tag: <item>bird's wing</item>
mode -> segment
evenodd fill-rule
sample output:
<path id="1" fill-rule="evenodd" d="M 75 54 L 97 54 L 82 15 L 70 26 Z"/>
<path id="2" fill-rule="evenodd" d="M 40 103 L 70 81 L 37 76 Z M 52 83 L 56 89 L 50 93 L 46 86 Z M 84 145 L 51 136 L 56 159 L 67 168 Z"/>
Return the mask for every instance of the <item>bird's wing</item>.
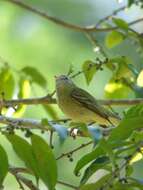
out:
<path id="1" fill-rule="evenodd" d="M 75 87 L 71 93 L 71 97 L 84 106 L 88 109 L 94 112 L 100 116 L 108 120 L 108 122 L 110 117 L 111 117 L 119 119 L 119 117 L 115 114 L 109 111 L 102 106 L 97 103 L 96 99 L 87 92 L 84 90 L 76 87 L 76 89 Z"/>

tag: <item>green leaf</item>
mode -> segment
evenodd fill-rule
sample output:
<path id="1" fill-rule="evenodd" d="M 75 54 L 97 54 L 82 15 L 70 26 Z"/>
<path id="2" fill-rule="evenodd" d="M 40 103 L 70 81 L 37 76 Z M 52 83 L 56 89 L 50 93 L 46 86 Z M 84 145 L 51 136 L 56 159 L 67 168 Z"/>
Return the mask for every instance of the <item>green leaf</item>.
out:
<path id="1" fill-rule="evenodd" d="M 16 135 L 5 134 L 5 135 L 9 141 L 11 143 L 14 150 L 20 159 L 24 162 L 27 167 L 28 168 L 33 171 L 33 172 L 37 179 L 38 175 L 38 172 L 36 160 L 33 153 L 32 147 L 27 141 L 20 137 Z"/>
<path id="2" fill-rule="evenodd" d="M 105 86 L 104 90 L 105 92 L 105 96 L 106 98 L 115 99 L 120 98 L 124 98 L 128 97 L 128 96 L 131 91 L 131 89 L 123 84 L 124 83 L 119 82 L 115 82 L 115 81 L 111 79 Z"/>
<path id="3" fill-rule="evenodd" d="M 11 99 L 14 93 L 15 83 L 14 78 L 11 71 L 9 67 L 3 67 L 0 73 L 0 94 L 4 93 L 4 98 L 7 99 Z"/>
<path id="4" fill-rule="evenodd" d="M 116 160 L 115 162 L 115 157 L 113 152 L 113 148 L 111 144 L 108 143 L 108 140 L 102 139 L 101 144 L 101 146 L 105 153 L 106 152 L 107 153 L 113 166 L 115 166 L 116 162 L 115 164 Z"/>
<path id="5" fill-rule="evenodd" d="M 6 153 L 2 146 L 0 144 L 0 187 L 1 187 L 4 180 L 8 172 L 8 158 Z"/>
<path id="6" fill-rule="evenodd" d="M 109 158 L 106 156 L 101 156 L 103 157 L 98 157 L 95 161 L 90 164 L 85 171 L 80 183 L 83 184 L 85 184 L 90 177 L 98 170 L 104 168 L 106 165 L 107 164 L 109 163 Z"/>
<path id="7" fill-rule="evenodd" d="M 119 27 L 119 28 L 127 31 L 128 29 L 128 24 L 125 20 L 118 18 L 114 18 L 112 19 L 116 26 Z"/>
<path id="8" fill-rule="evenodd" d="M 124 78 L 128 79 L 133 78 L 133 74 L 131 70 L 128 65 L 130 65 L 127 63 L 130 63 L 130 59 L 128 57 L 122 56 L 124 57 L 121 57 L 118 63 L 118 66 L 116 72 L 114 74 L 113 78 L 118 79 Z"/>
<path id="9" fill-rule="evenodd" d="M 18 98 L 24 98 L 22 99 L 26 98 L 29 98 L 31 89 L 30 82 L 29 80 L 22 78 L 20 78 L 19 83 L 19 87 Z M 19 117 L 23 115 L 25 111 L 27 106 L 25 105 L 19 105 L 18 108 L 17 107 L 15 114 L 14 112 L 14 116 Z"/>
<path id="10" fill-rule="evenodd" d="M 48 87 L 47 86 L 47 81 L 46 80 L 40 72 L 35 68 L 30 66 L 27 66 L 23 68 L 22 71 L 24 73 L 29 77 L 31 81 L 35 83 L 44 88 Z"/>
<path id="11" fill-rule="evenodd" d="M 84 73 L 85 78 L 88 85 L 89 85 L 94 76 L 96 72 L 96 67 L 95 63 L 91 62 L 93 61 L 87 60 L 89 61 L 85 61 L 82 66 L 82 69 Z"/>
<path id="12" fill-rule="evenodd" d="M 96 159 L 97 157 L 105 155 L 105 153 L 101 146 L 102 144 L 102 140 L 101 140 L 92 152 L 89 153 L 84 156 L 78 161 L 74 170 L 74 174 L 77 175 L 78 175 L 80 170 L 86 165 L 90 162 Z"/>
<path id="13" fill-rule="evenodd" d="M 39 172 L 38 174 L 45 184 L 49 189 L 50 190 L 54 190 L 55 184 L 56 186 L 57 176 L 57 167 L 55 158 L 50 147 L 49 146 L 40 136 L 36 135 L 32 135 L 31 137 L 32 147 L 34 154 L 36 158 L 37 164 L 38 169 L 39 167 Z"/>
<path id="14" fill-rule="evenodd" d="M 134 5 L 134 1 L 136 0 L 128 0 L 128 7 L 130 7 L 133 3 Z"/>
<path id="15" fill-rule="evenodd" d="M 95 190 L 102 189 L 103 185 L 104 187 L 105 185 L 106 184 L 109 179 L 110 181 L 111 175 L 112 174 L 107 174 L 105 175 L 98 180 L 97 182 L 93 183 L 80 186 L 79 190 Z"/>
<path id="16" fill-rule="evenodd" d="M 129 176 L 127 177 L 131 176 L 134 170 L 132 166 L 130 165 L 129 164 L 126 168 L 126 176 Z"/>
<path id="17" fill-rule="evenodd" d="M 30 85 L 30 81 L 26 79 L 22 78 L 20 78 L 19 83 L 19 87 L 18 98 L 28 98 L 30 95 L 31 88 Z"/>
<path id="18" fill-rule="evenodd" d="M 138 105 L 134 106 L 128 110 L 125 116 L 121 122 L 120 123 L 118 127 L 114 129 L 113 130 L 110 135 L 108 140 L 111 141 L 124 140 L 128 138 L 129 138 L 129 137 L 132 133 L 134 131 L 138 129 L 139 129 L 143 128 L 143 104 Z"/>
<path id="19" fill-rule="evenodd" d="M 105 40 L 105 44 L 107 48 L 112 48 L 120 44 L 124 39 L 124 35 L 120 32 L 116 31 L 111 31 L 113 32 L 108 33 Z"/>
<path id="20" fill-rule="evenodd" d="M 132 178 L 131 177 L 128 181 L 128 183 L 126 183 L 116 182 L 114 185 L 114 190 L 143 190 L 143 183 L 136 179 Z"/>

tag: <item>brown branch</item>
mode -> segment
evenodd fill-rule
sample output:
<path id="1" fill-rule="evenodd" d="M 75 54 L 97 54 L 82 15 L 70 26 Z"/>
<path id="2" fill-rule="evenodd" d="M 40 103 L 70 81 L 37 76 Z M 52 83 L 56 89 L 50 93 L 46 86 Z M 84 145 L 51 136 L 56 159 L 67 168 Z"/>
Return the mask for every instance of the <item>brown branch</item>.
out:
<path id="1" fill-rule="evenodd" d="M 24 188 L 22 184 L 22 183 L 26 185 L 29 189 L 34 190 L 39 190 L 39 188 L 34 185 L 32 181 L 26 178 L 19 174 L 19 172 L 24 172 L 29 173 L 29 171 L 25 168 L 21 168 L 9 167 L 9 172 L 13 175 L 14 175 L 21 189 L 24 190 Z"/>
<path id="2" fill-rule="evenodd" d="M 37 9 L 18 0 L 4 0 L 6 1 L 16 5 L 22 8 L 32 12 L 42 17 L 55 23 L 56 24 L 57 24 L 66 28 L 68 28 L 72 30 L 83 32 L 106 32 L 111 31 L 119 28 L 117 27 L 100 28 L 95 27 L 97 26 L 96 25 L 86 26 L 81 26 L 70 23 L 64 21 L 49 15 L 48 14 Z M 143 18 L 139 18 L 141 19 L 138 19 L 128 23 L 130 25 L 137 24 L 135 23 L 142 22 L 143 20 Z"/>
<path id="3" fill-rule="evenodd" d="M 19 174 L 19 173 L 23 173 L 32 174 L 32 173 L 29 169 L 21 167 L 17 167 L 9 166 L 9 172 L 13 175 L 14 175 L 17 181 L 20 186 L 21 189 L 24 190 L 24 188 L 22 184 L 20 183 L 22 182 L 28 187 L 32 190 L 39 190 L 39 188 L 38 188 L 34 185 L 32 181 L 20 175 Z M 71 188 L 73 189 L 77 189 L 77 187 L 68 183 L 61 181 L 57 181 L 57 183 Z"/>
<path id="4" fill-rule="evenodd" d="M 47 95 L 47 96 L 36 98 L 19 99 L 7 100 L 0 100 L 0 106 L 3 107 L 12 107 L 24 104 L 26 105 L 41 104 L 54 104 L 56 103 L 56 99 L 52 98 L 52 97 L 51 95 Z"/>
<path id="5" fill-rule="evenodd" d="M 0 105 L 1 109 L 3 107 L 9 108 L 7 107 L 13 107 L 21 105 L 31 105 L 44 104 L 42 105 L 49 104 L 56 104 L 56 99 L 51 97 L 50 95 L 46 96 L 37 98 L 19 99 L 7 100 L 0 100 Z M 128 105 L 129 106 L 143 103 L 143 98 L 138 98 L 134 99 L 106 99 L 108 100 L 101 99 L 97 99 L 97 102 L 101 104 L 107 106 L 105 105 L 124 106 Z"/>
<path id="6" fill-rule="evenodd" d="M 109 105 L 118 106 L 128 106 L 126 105 L 130 106 L 134 105 L 141 104 L 143 103 L 143 98 L 139 98 L 135 99 L 115 99 L 101 100 L 97 100 L 99 104 L 105 105 L 105 106 Z"/>

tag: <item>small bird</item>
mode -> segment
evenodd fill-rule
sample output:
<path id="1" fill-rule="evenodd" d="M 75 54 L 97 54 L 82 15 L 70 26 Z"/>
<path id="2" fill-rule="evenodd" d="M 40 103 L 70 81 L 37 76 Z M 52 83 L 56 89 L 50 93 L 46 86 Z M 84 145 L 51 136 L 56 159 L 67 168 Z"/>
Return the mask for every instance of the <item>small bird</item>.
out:
<path id="1" fill-rule="evenodd" d="M 105 108 L 99 104 L 95 98 L 86 91 L 78 87 L 74 84 L 70 78 L 65 75 L 61 75 L 57 77 L 56 78 L 56 88 L 57 102 L 60 108 L 66 116 L 68 116 L 74 122 L 78 122 L 90 124 L 92 123 L 96 123 L 104 127 L 111 125 L 115 125 L 114 126 L 118 125 L 120 121 L 120 117 L 114 113 L 113 113 Z"/>

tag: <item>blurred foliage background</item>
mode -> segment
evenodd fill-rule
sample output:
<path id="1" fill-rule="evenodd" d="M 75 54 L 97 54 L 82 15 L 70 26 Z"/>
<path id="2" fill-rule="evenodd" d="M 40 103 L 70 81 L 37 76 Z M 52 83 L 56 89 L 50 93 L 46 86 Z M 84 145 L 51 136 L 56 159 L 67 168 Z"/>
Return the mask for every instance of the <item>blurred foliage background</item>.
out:
<path id="1" fill-rule="evenodd" d="M 8 62 L 14 76 L 14 83 L 20 85 L 19 75 L 21 79 L 24 77 L 26 93 L 24 97 L 38 97 L 43 96 L 54 90 L 54 75 L 67 74 L 70 66 L 72 64 L 75 71 L 81 70 L 83 63 L 87 60 L 95 60 L 97 55 L 92 45 L 85 35 L 84 33 L 71 30 L 55 24 L 38 16 L 35 14 L 25 10 L 5 1 L 0 1 L 0 57 Z M 107 1 L 105 0 L 42 0 L 24 0 L 24 2 L 38 9 L 46 12 L 50 15 L 56 17 L 65 21 L 84 26 L 97 23 L 100 19 L 108 15 L 121 6 L 125 5 L 128 2 L 124 1 L 120 3 L 114 0 Z M 110 49 L 105 46 L 105 42 L 106 32 L 94 34 L 97 40 L 102 44 L 104 49 L 109 57 L 123 56 L 127 56 L 136 67 L 140 69 L 142 66 L 143 55 L 138 51 L 138 47 L 129 39 L 127 39 L 117 47 Z M 97 73 L 91 83 L 87 86 L 84 76 L 81 75 L 74 79 L 77 85 L 82 85 L 82 87 L 91 92 L 97 98 L 105 98 L 105 86 L 108 82 L 112 73 L 107 69 L 104 70 Z M 59 161 L 59 176 L 70 183 L 78 183 L 79 178 L 74 176 L 73 172 L 71 172 L 74 167 L 79 155 L 87 152 L 89 148 L 86 148 L 74 156 L 74 161 L 70 162 L 66 159 Z M 33 83 L 29 90 L 25 80 L 29 80 L 20 71 L 26 66 L 34 67 L 46 78 L 47 83 L 45 88 Z M 34 118 L 38 119 L 45 118 L 52 119 L 51 115 L 46 112 L 41 105 L 35 106 L 28 106 L 24 111 L 26 112 L 19 113 L 20 116 L 28 118 Z M 68 138 L 61 147 L 57 136 L 54 140 L 54 151 L 57 155 L 61 152 L 66 151 L 85 141 L 85 139 L 79 138 L 74 141 Z M 127 10 L 118 14 L 119 17 L 124 19 L 128 22 L 141 17 L 143 14 L 142 9 L 135 5 L 133 5 Z M 9 154 L 10 160 L 13 164 L 21 164 L 21 162 L 14 154 L 8 141 L 1 135 L 0 140 Z M 15 180 L 10 174 L 5 180 L 6 190 L 14 190 L 18 189 L 18 185 L 16 185 Z M 143 165 L 141 160 L 135 167 L 134 175 L 139 178 L 143 173 L 142 169 Z M 141 33 L 143 32 L 142 22 L 133 26 L 133 28 Z M 56 111 L 56 117 L 63 117 L 63 115 L 57 107 L 58 106 L 53 106 Z M 68 188 L 59 185 L 57 189 L 65 190 Z M 128 93 L 126 97 L 134 97 L 133 93 Z M 120 98 L 119 93 L 115 97 Z M 45 133 L 45 139 L 49 138 Z M 1 59 L 1 66 L 3 65 L 3 61 Z M 122 92 L 120 97 L 124 97 Z M 66 171 L 62 169 L 66 166 Z M 118 111 L 123 110 L 121 107 Z M 13 82 L 11 78 L 9 82 Z M 13 113 L 9 112 L 9 116 Z"/>

